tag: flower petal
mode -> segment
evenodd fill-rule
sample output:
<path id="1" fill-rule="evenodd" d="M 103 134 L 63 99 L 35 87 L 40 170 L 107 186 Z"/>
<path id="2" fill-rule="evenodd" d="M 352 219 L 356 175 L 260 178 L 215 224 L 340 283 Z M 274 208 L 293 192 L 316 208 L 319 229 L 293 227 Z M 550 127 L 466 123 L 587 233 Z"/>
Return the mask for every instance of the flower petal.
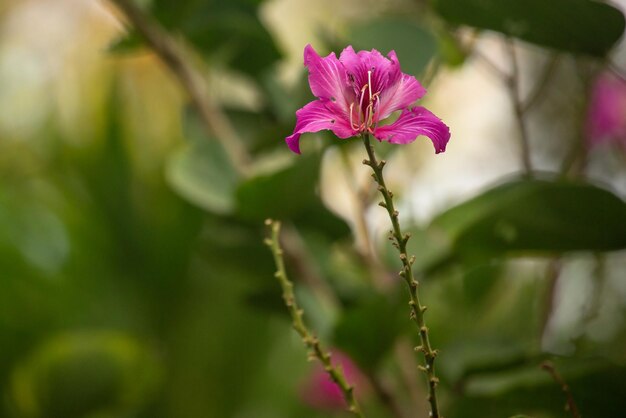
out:
<path id="1" fill-rule="evenodd" d="M 327 129 L 332 130 L 335 135 L 340 138 L 348 138 L 356 134 L 350 126 L 349 121 L 345 120 L 342 114 L 330 108 L 331 102 L 322 100 L 317 100 L 307 104 L 296 112 L 297 119 L 293 134 L 285 138 L 288 147 L 295 153 L 300 154 L 299 139 L 302 133 L 312 133 Z"/>
<path id="2" fill-rule="evenodd" d="M 304 65 L 309 69 L 309 82 L 312 92 L 317 98 L 329 100 L 334 103 L 346 114 L 348 114 L 349 104 L 354 101 L 354 96 L 349 87 L 347 74 L 344 68 L 333 52 L 324 58 L 319 56 L 310 44 L 305 47 L 304 54 Z"/>
<path id="3" fill-rule="evenodd" d="M 340 55 L 339 61 L 343 64 L 347 72 L 348 76 L 352 78 L 352 86 L 355 93 L 360 92 L 360 89 L 371 81 L 371 88 L 373 93 L 381 92 L 389 85 L 394 84 L 400 75 L 400 68 L 397 59 L 387 59 L 378 51 L 374 49 L 370 51 L 360 51 L 356 53 L 350 45 L 344 49 Z M 395 52 L 392 51 L 389 55 L 390 58 L 395 56 Z M 372 73 L 368 77 L 368 70 Z"/>
<path id="4" fill-rule="evenodd" d="M 386 118 L 393 112 L 399 110 L 403 110 L 425 95 L 426 89 L 412 76 L 403 73 L 398 79 L 397 82 L 381 92 L 379 104 L 377 111 L 377 122 Z"/>
<path id="5" fill-rule="evenodd" d="M 374 135 L 377 139 L 386 141 L 396 144 L 404 144 L 412 142 L 420 135 L 427 136 L 432 140 L 436 153 L 445 152 L 446 145 L 450 137 L 450 132 L 448 126 L 443 123 L 438 117 L 424 107 L 416 107 L 412 109 L 405 109 L 397 120 L 393 124 L 379 127 L 375 129 Z"/>

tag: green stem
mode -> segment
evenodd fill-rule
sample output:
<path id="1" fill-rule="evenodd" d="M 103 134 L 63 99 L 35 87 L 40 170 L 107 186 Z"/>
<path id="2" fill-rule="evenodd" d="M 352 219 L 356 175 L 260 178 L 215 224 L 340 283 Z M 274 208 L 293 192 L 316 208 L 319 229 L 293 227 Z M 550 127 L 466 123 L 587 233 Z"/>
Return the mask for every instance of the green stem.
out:
<path id="1" fill-rule="evenodd" d="M 420 351 L 424 354 L 425 365 L 419 368 L 427 375 L 429 390 L 428 400 L 430 404 L 432 418 L 441 418 L 436 393 L 436 388 L 439 381 L 436 376 L 434 363 L 438 352 L 431 347 L 429 336 L 429 331 L 425 323 L 424 314 L 427 308 L 420 303 L 418 292 L 419 282 L 414 278 L 412 267 L 415 259 L 414 255 L 409 258 L 406 248 L 410 235 L 402 233 L 398 218 L 398 211 L 394 208 L 393 193 L 387 188 L 383 175 L 383 168 L 386 163 L 384 159 L 378 162 L 371 144 L 369 134 L 365 133 L 362 137 L 369 159 L 363 160 L 363 164 L 370 166 L 373 171 L 372 177 L 378 185 L 378 189 L 383 197 L 384 201 L 379 203 L 388 213 L 393 227 L 390 238 L 394 246 L 398 249 L 403 267 L 399 274 L 406 282 L 410 296 L 411 318 L 417 325 L 421 343 L 415 350 Z"/>
<path id="2" fill-rule="evenodd" d="M 283 295 L 283 299 L 292 319 L 293 327 L 301 337 L 311 356 L 316 358 L 321 362 L 332 381 L 338 385 L 348 406 L 349 411 L 359 418 L 364 418 L 354 394 L 354 387 L 348 383 L 341 367 L 337 367 L 332 364 L 330 353 L 323 349 L 318 338 L 311 333 L 306 326 L 303 319 L 303 310 L 299 308 L 293 290 L 293 284 L 287 276 L 283 257 L 283 251 L 279 242 L 280 226 L 280 222 L 268 219 L 266 223 L 270 228 L 270 237 L 265 240 L 266 245 L 271 248 L 277 270 L 275 276 L 278 280 L 282 289 Z"/>

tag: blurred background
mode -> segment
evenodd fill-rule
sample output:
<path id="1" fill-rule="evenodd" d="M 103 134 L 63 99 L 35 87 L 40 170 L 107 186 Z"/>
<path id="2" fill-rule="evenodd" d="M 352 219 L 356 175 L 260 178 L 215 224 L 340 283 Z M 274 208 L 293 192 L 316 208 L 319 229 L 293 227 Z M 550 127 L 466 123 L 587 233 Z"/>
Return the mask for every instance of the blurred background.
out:
<path id="1" fill-rule="evenodd" d="M 411 240 L 433 345 L 442 351 L 437 361 L 440 403 L 446 417 L 567 417 L 561 385 L 539 366 L 548 359 L 567 383 L 583 417 L 623 417 L 626 409 L 626 86 L 626 46 L 619 43 L 624 30 L 623 2 L 610 5 L 584 0 L 378 0 L 147 0 L 0 0 L 0 417 L 17 418 L 218 418 L 344 417 L 343 404 L 293 332 L 275 280 L 271 253 L 263 244 L 265 217 L 281 218 L 286 261 L 309 325 L 346 368 L 368 417 L 427 417 L 426 386 L 413 349 L 417 336 L 408 319 L 407 294 L 396 274 L 400 265 L 386 238 L 388 218 L 379 206 L 359 139 L 339 140 L 326 133 L 304 135 L 302 156 L 292 155 L 283 143 L 295 125 L 295 111 L 312 99 L 302 62 L 303 47 L 310 42 L 323 55 L 346 47 L 397 52 L 404 72 L 417 76 L 430 91 L 422 102 L 449 125 L 453 134 L 446 153 L 436 155 L 426 137 L 404 146 L 376 144 L 377 152 L 389 161 L 385 172 Z"/>

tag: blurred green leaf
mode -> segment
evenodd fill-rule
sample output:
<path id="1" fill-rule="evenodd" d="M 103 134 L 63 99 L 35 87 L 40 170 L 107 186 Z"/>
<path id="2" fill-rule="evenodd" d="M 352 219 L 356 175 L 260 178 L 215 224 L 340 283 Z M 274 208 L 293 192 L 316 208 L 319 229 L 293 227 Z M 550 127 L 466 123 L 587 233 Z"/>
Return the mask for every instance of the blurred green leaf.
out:
<path id="1" fill-rule="evenodd" d="M 258 5 L 262 2 L 251 0 L 184 0 L 180 1 L 162 0 L 156 0 L 152 2 L 151 10 L 155 17 L 167 28 L 176 33 L 182 34 L 208 58 L 218 58 L 235 69 L 254 76 L 260 76 L 266 69 L 280 58 L 280 54 L 270 34 L 259 19 Z"/>
<path id="2" fill-rule="evenodd" d="M 407 244 L 407 253 L 416 256 L 414 266 L 417 271 L 427 272 L 431 272 L 447 265 L 453 258 L 453 253 L 451 249 L 449 240 L 445 234 L 435 229 L 423 228 L 415 226 L 407 229 L 411 236 Z M 385 258 L 389 264 L 395 265 L 399 262 L 397 250 L 391 246 L 387 240 L 382 240 L 381 245 L 384 245 L 383 253 L 385 254 Z"/>
<path id="3" fill-rule="evenodd" d="M 323 234 L 329 240 L 339 240 L 348 236 L 352 232 L 349 226 L 344 220 L 340 218 L 325 207 L 320 199 L 318 199 L 309 205 L 297 215 L 294 219 L 295 224 L 301 229 L 305 229 L 317 232 Z M 332 241 L 328 241 L 327 248 L 331 249 L 332 245 Z"/>
<path id="4" fill-rule="evenodd" d="M 504 271 L 505 262 L 491 262 L 467 268 L 464 272 L 463 277 L 463 290 L 467 301 L 475 305 L 480 305 L 489 296 L 491 291 L 499 281 Z"/>
<path id="5" fill-rule="evenodd" d="M 288 127 L 288 134 L 291 134 L 295 121 L 295 114 L 296 110 L 302 107 L 308 102 L 312 100 L 312 94 L 308 82 L 307 72 L 303 66 L 302 70 L 297 80 L 297 82 L 290 86 L 285 86 L 277 72 L 269 72 L 265 74 L 261 80 L 260 86 L 267 101 L 269 107 L 280 123 Z M 284 142 L 278 141 L 274 137 L 275 143 L 284 146 Z"/>
<path id="6" fill-rule="evenodd" d="M 115 39 L 111 43 L 108 48 L 108 51 L 112 53 L 121 55 L 134 52 L 139 47 L 142 45 L 142 40 L 138 33 L 134 31 L 129 32 L 129 33 Z"/>
<path id="7" fill-rule="evenodd" d="M 364 369 L 373 371 L 394 344 L 397 336 L 411 324 L 408 318 L 409 311 L 403 298 L 398 296 L 372 295 L 361 300 L 355 305 L 346 309 L 335 327 L 333 340 L 336 345 L 347 353 Z"/>
<path id="8" fill-rule="evenodd" d="M 431 263 L 451 255 L 462 257 L 487 256 L 505 253 L 531 252 L 602 251 L 618 250 L 626 247 L 626 204 L 612 193 L 589 184 L 558 182 L 539 180 L 516 180 L 498 186 L 437 216 L 428 228 L 428 234 L 438 243 L 435 257 L 431 258 Z"/>
<path id="9" fill-rule="evenodd" d="M 396 51 L 404 72 L 415 75 L 419 75 L 423 73 L 430 60 L 437 52 L 436 40 L 431 33 L 411 20 L 396 18 L 379 19 L 352 26 L 349 30 L 348 40 L 354 46 L 355 50 L 363 49 L 368 50 L 374 48 L 385 54 L 392 50 Z"/>
<path id="10" fill-rule="evenodd" d="M 46 343 L 35 352 L 16 372 L 13 379 L 13 396 L 22 416 L 44 418 L 79 418 L 93 414 L 105 412 L 121 414 L 127 413 L 140 404 L 145 402 L 147 397 L 158 382 L 160 373 L 156 357 L 134 339 L 122 334 L 99 332 L 84 333 L 61 335 Z"/>
<path id="11" fill-rule="evenodd" d="M 294 120 L 295 108 L 290 111 L 289 120 L 285 123 L 280 123 L 273 114 L 274 109 L 265 109 L 264 111 L 256 112 L 238 109 L 230 109 L 226 113 L 239 135 L 245 142 L 246 147 L 253 156 L 261 152 L 279 148 L 285 149 L 285 144 L 283 139 L 292 133 Z M 287 94 L 283 92 L 273 92 L 276 94 Z"/>
<path id="12" fill-rule="evenodd" d="M 458 383 L 473 375 L 479 374 L 500 372 L 522 366 L 533 360 L 538 363 L 545 358 L 537 355 L 533 350 L 532 342 L 524 340 L 521 336 L 517 340 L 497 335 L 495 330 L 490 334 L 481 335 L 475 331 L 465 338 L 460 338 L 445 346 L 446 356 L 439 359 L 439 369 L 443 377 L 452 382 Z"/>
<path id="13" fill-rule="evenodd" d="M 219 214 L 228 214 L 234 211 L 234 194 L 239 179 L 239 175 L 230 158 L 218 140 L 208 136 L 195 110 L 188 108 L 184 112 L 183 125 L 185 138 L 188 140 L 188 144 L 170 156 L 166 169 L 166 178 L 169 184 L 179 195 L 195 205 L 207 211 Z"/>
<path id="14" fill-rule="evenodd" d="M 441 29 L 437 33 L 437 42 L 440 56 L 446 64 L 452 67 L 459 67 L 464 64 L 467 55 L 455 37 L 451 35 L 450 31 Z"/>
<path id="15" fill-rule="evenodd" d="M 293 158 L 291 165 L 267 174 L 261 174 L 243 181 L 239 186 L 236 192 L 237 213 L 244 219 L 262 221 L 269 217 L 280 219 L 291 219 L 297 214 L 305 210 L 318 199 L 315 192 L 317 187 L 320 159 L 320 154 L 311 154 Z"/>
<path id="16" fill-rule="evenodd" d="M 242 181 L 235 192 L 236 208 L 236 213 L 245 220 L 260 222 L 268 218 L 273 218 L 293 221 L 298 228 L 316 230 L 336 239 L 344 237 L 351 231 L 348 225 L 325 207 L 317 193 L 321 158 L 320 153 L 312 153 L 296 157 L 290 155 L 289 160 L 285 160 L 279 155 L 270 155 L 268 161 L 264 165 L 262 173 Z"/>
<path id="17" fill-rule="evenodd" d="M 257 289 L 251 291 L 244 296 L 244 301 L 248 306 L 261 312 L 264 314 L 275 314 L 285 318 L 287 320 L 289 319 L 289 315 L 284 303 L 279 285 L 275 282 L 268 282 L 270 283 L 265 283 Z"/>
<path id="18" fill-rule="evenodd" d="M 456 25 L 466 25 L 495 31 L 543 46 L 569 52 L 585 54 L 600 57 L 605 55 L 624 33 L 624 15 L 616 8 L 608 4 L 587 0 L 528 0 L 524 1 L 512 0 L 432 0 L 436 11 L 449 22 Z"/>
<path id="19" fill-rule="evenodd" d="M 188 145 L 171 156 L 166 173 L 166 178 L 173 189 L 184 198 L 196 205 L 210 212 L 221 214 L 227 214 L 232 212 L 234 208 L 234 194 L 238 179 L 238 175 L 220 144 L 215 140 L 209 140 L 202 143 L 196 143 Z"/>
<path id="20" fill-rule="evenodd" d="M 480 374 L 467 379 L 461 391 L 462 395 L 454 403 L 448 414 L 450 417 L 469 418 L 497 418 L 522 413 L 532 416 L 565 417 L 564 406 L 567 400 L 560 387 L 545 371 L 541 370 L 538 363 L 532 363 L 521 367 L 517 367 L 495 373 Z M 626 375 L 626 368 L 620 365 L 607 363 L 601 359 L 589 359 L 572 358 L 560 360 L 557 364 L 558 371 L 568 385 L 582 416 L 613 418 L 622 417 L 626 402 L 626 393 L 622 383 Z"/>

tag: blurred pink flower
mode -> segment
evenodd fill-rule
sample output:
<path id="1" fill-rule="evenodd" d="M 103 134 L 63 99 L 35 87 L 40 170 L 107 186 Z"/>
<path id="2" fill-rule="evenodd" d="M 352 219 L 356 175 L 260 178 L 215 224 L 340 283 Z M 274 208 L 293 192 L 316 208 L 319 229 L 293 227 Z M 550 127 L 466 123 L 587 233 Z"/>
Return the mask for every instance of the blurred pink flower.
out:
<path id="1" fill-rule="evenodd" d="M 315 366 L 301 388 L 301 399 L 308 405 L 314 408 L 328 411 L 345 409 L 347 405 L 344 399 L 340 388 L 333 382 L 328 374 L 320 363 L 316 362 Z M 367 391 L 367 379 L 354 362 L 345 354 L 337 350 L 333 350 L 331 360 L 333 365 L 342 367 L 348 383 L 355 386 L 355 396 L 360 397 Z"/>
<path id="2" fill-rule="evenodd" d="M 586 129 L 588 146 L 591 147 L 606 143 L 614 143 L 626 149 L 626 82 L 611 73 L 603 73 L 596 80 L 593 86 L 588 109 Z"/>
<path id="3" fill-rule="evenodd" d="M 405 144 L 414 141 L 418 135 L 425 135 L 432 140 L 436 153 L 443 152 L 450 137 L 449 129 L 439 118 L 423 107 L 409 107 L 426 93 L 423 86 L 412 76 L 402 73 L 395 51 L 391 51 L 386 59 L 378 50 L 355 52 L 350 45 L 342 51 L 338 60 L 334 52 L 323 58 L 309 44 L 304 49 L 304 63 L 309 71 L 309 83 L 312 91 L 317 99 L 309 103 L 296 112 L 297 121 L 293 134 L 286 138 L 287 145 L 295 153 L 300 153 L 299 140 L 301 134 L 330 130 L 338 137 L 344 139 L 364 133 L 373 134 L 378 140 L 398 144 Z M 379 126 L 380 122 L 396 111 L 401 111 L 399 118 L 390 125 Z"/>

